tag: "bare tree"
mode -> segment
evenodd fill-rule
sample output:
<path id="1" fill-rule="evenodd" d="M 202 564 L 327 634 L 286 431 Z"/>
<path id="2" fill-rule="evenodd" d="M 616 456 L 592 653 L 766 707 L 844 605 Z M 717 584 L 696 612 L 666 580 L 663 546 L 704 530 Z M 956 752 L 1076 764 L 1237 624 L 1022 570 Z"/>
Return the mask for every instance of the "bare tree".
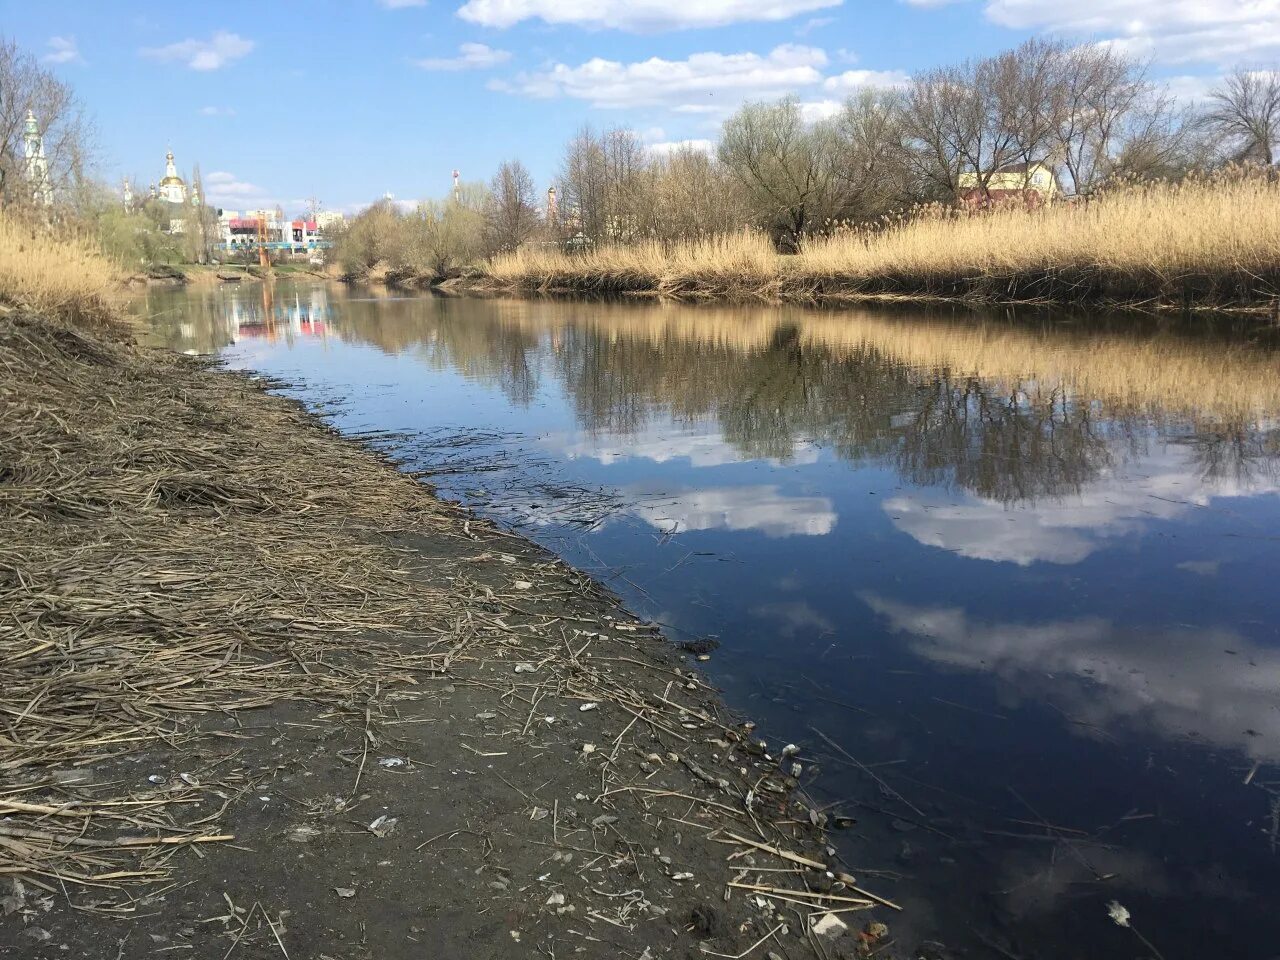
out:
<path id="1" fill-rule="evenodd" d="M 837 195 L 836 208 L 839 216 L 859 221 L 869 220 L 909 201 L 912 193 L 907 166 L 904 162 L 903 97 L 898 91 L 867 89 L 847 99 L 833 125 L 835 141 L 833 173 Z"/>
<path id="2" fill-rule="evenodd" d="M 1206 121 L 1227 143 L 1233 160 L 1248 160 L 1274 165 L 1280 134 L 1280 70 L 1249 70 L 1240 68 L 1226 78 L 1210 95 Z"/>
<path id="3" fill-rule="evenodd" d="M 1162 152 L 1156 136 L 1162 119 L 1167 119 L 1168 100 L 1158 97 L 1147 82 L 1145 67 L 1111 48 L 1089 45 L 1064 51 L 1058 75 L 1060 102 L 1055 133 L 1056 153 L 1076 194 L 1089 194 L 1118 171 L 1117 160 L 1128 146 L 1131 156 Z"/>
<path id="4" fill-rule="evenodd" d="M 607 219 L 606 200 L 608 178 L 605 151 L 601 140 L 589 126 L 583 126 L 567 146 L 559 178 L 563 188 L 560 213 L 562 224 L 572 232 L 581 232 L 593 240 L 604 236 Z"/>
<path id="5" fill-rule="evenodd" d="M 666 155 L 652 158 L 648 167 L 647 190 L 642 207 L 641 231 L 646 235 L 665 240 L 691 239 L 727 233 L 740 229 L 749 217 L 741 186 L 716 159 L 695 145 L 684 145 Z"/>
<path id="6" fill-rule="evenodd" d="M 35 57 L 19 48 L 15 42 L 0 37 L 0 201 L 6 206 L 23 206 L 33 201 L 23 147 L 23 133 L 28 112 L 34 113 L 43 136 L 50 185 L 56 194 L 69 193 L 83 182 L 93 159 L 94 131 L 72 89 L 39 64 Z"/>
<path id="7" fill-rule="evenodd" d="M 491 183 L 487 222 L 490 249 L 494 251 L 511 251 L 523 244 L 538 228 L 538 216 L 536 208 L 536 190 L 532 176 L 519 160 L 502 162 Z"/>
<path id="8" fill-rule="evenodd" d="M 718 153 L 720 161 L 739 181 L 746 193 L 754 221 L 767 229 L 782 247 L 795 249 L 804 235 L 833 214 L 835 137 L 829 124 L 806 124 L 797 99 L 787 98 L 775 103 L 748 103 L 724 123 Z"/>
<path id="9" fill-rule="evenodd" d="M 982 174 L 986 149 L 987 115 L 977 85 L 976 70 L 970 64 L 933 69 L 915 78 L 905 100 L 903 115 L 903 136 L 909 148 L 905 156 L 922 191 L 922 199 L 953 200 L 959 194 L 961 177 L 967 172 Z M 983 185 L 989 182 L 989 173 Z"/>

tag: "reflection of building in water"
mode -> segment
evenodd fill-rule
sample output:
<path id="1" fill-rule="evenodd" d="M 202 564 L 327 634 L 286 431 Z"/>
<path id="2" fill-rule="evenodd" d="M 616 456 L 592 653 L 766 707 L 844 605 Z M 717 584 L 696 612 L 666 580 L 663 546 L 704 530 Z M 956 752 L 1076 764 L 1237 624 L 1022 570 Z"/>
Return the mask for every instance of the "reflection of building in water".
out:
<path id="1" fill-rule="evenodd" d="M 270 284 L 260 284 L 261 298 L 254 300 L 251 287 L 234 290 L 227 299 L 226 314 L 231 342 L 260 338 L 272 341 L 283 338 L 290 342 L 296 339 L 327 337 L 330 308 L 327 292 L 323 287 L 315 287 L 304 292 L 297 290 L 277 298 Z"/>

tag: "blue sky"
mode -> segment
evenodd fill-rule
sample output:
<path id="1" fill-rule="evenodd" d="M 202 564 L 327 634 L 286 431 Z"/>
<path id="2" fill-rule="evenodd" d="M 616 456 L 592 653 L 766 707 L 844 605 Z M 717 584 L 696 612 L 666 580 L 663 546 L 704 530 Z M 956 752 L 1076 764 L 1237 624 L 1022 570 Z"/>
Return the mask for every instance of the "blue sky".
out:
<path id="1" fill-rule="evenodd" d="M 1117 43 L 1152 63 L 1152 74 L 1191 96 L 1236 64 L 1273 65 L 1280 60 L 1280 0 L 427 0 L 332 0 L 200 3 L 0 0 L 0 29 L 75 86 L 99 125 L 102 176 L 157 180 L 170 144 L 184 173 L 199 161 L 212 203 L 237 209 L 279 202 L 292 214 L 312 195 L 326 208 L 352 210 L 389 191 L 404 200 L 444 194 L 454 167 L 467 179 L 487 179 L 502 159 L 520 157 L 543 185 L 553 178 L 563 144 L 580 124 L 634 126 L 657 149 L 678 141 L 712 139 L 725 114 L 743 101 L 797 93 L 816 117 L 860 84 L 897 82 L 916 70 L 1004 49 L 1033 34 Z"/>

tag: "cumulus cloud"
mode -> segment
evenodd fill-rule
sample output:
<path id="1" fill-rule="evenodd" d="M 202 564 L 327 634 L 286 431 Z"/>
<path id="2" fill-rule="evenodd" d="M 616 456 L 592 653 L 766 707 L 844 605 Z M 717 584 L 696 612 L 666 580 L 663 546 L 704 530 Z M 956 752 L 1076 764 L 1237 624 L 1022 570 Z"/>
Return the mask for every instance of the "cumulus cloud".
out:
<path id="1" fill-rule="evenodd" d="M 815 101 L 804 101 L 799 104 L 801 116 L 806 123 L 814 123 L 831 118 L 838 114 L 842 107 L 842 102 L 834 99 L 823 99 Z"/>
<path id="2" fill-rule="evenodd" d="M 866 88 L 894 88 L 906 86 L 910 81 L 910 74 L 900 70 L 881 71 L 861 69 L 855 69 L 827 78 L 823 83 L 823 89 L 831 93 L 847 94 Z"/>
<path id="3" fill-rule="evenodd" d="M 269 205 L 270 199 L 266 191 L 258 185 L 240 179 L 229 171 L 214 171 L 204 176 L 203 181 L 207 201 L 216 204 L 228 204 L 232 203 L 251 206 Z"/>
<path id="4" fill-rule="evenodd" d="M 1225 63 L 1273 55 L 1280 51 L 1280 3 L 1275 0 L 1076 0 L 1072 4 L 1057 0 L 987 0 L 986 16 L 996 24 L 1018 30 L 1041 30 L 1110 41 L 1127 52 L 1171 63 L 1199 61 Z"/>
<path id="5" fill-rule="evenodd" d="M 580 26 L 638 31 L 654 31 L 722 26 L 734 23 L 784 20 L 800 14 L 840 6 L 841 0 L 659 0 L 469 0 L 457 12 L 465 20 L 485 26 L 505 28 L 526 20 L 541 20 L 549 24 L 571 24 Z"/>
<path id="6" fill-rule="evenodd" d="M 520 75 L 513 84 L 495 83 L 493 87 L 545 98 L 562 96 L 583 100 L 599 107 L 616 108 L 667 106 L 683 112 L 715 112 L 734 107 L 745 98 L 773 98 L 820 82 L 827 57 L 821 49 L 784 43 L 765 55 L 754 53 L 725 54 L 714 52 L 696 53 L 681 61 L 656 58 L 630 63 L 594 58 L 576 67 L 558 63 L 543 71 Z"/>
<path id="7" fill-rule="evenodd" d="M 51 36 L 47 42 L 49 51 L 40 58 L 43 62 L 55 64 L 84 63 L 83 59 L 78 48 L 76 38 L 72 36 Z"/>
<path id="8" fill-rule="evenodd" d="M 459 55 L 449 58 L 429 58 L 414 60 L 415 64 L 422 69 L 437 71 L 454 71 L 491 68 L 510 60 L 511 52 L 493 48 L 481 43 L 469 42 L 459 45 Z"/>
<path id="9" fill-rule="evenodd" d="M 245 56 L 254 49 L 255 43 L 235 33 L 217 30 L 208 40 L 188 39 L 160 47 L 142 49 L 141 54 L 145 57 L 162 62 L 176 62 L 198 71 L 210 71 L 217 70 Z"/>
<path id="10" fill-rule="evenodd" d="M 213 105 L 209 105 L 202 107 L 199 111 L 201 115 L 213 117 L 222 116 L 227 117 L 236 116 L 236 111 L 232 108 Z"/>

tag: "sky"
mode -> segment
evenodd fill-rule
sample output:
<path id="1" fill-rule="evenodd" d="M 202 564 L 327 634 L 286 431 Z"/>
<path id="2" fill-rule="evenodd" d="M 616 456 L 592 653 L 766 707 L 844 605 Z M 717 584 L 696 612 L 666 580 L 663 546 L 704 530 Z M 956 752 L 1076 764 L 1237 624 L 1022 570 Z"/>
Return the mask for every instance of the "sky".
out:
<path id="1" fill-rule="evenodd" d="M 1269 68 L 1280 61 L 1280 0 L 289 0 L 206 3 L 0 0 L 0 30 L 75 87 L 98 126 L 101 176 L 117 182 L 124 174 L 144 185 L 162 177 L 166 147 L 172 149 L 184 177 L 198 161 L 211 204 L 236 210 L 280 203 L 292 215 L 314 197 L 324 209 L 352 212 L 389 192 L 404 201 L 446 194 L 454 168 L 467 180 L 487 180 L 504 159 L 522 159 L 542 187 L 552 182 L 564 144 L 581 125 L 633 127 L 656 152 L 685 141 L 712 142 L 724 117 L 743 102 L 796 94 L 812 118 L 828 115 L 842 98 L 864 84 L 893 85 L 922 69 L 998 52 L 1034 35 L 1114 44 L 1150 63 L 1151 74 L 1182 96 L 1200 96 L 1226 71 L 1240 65 Z"/>

